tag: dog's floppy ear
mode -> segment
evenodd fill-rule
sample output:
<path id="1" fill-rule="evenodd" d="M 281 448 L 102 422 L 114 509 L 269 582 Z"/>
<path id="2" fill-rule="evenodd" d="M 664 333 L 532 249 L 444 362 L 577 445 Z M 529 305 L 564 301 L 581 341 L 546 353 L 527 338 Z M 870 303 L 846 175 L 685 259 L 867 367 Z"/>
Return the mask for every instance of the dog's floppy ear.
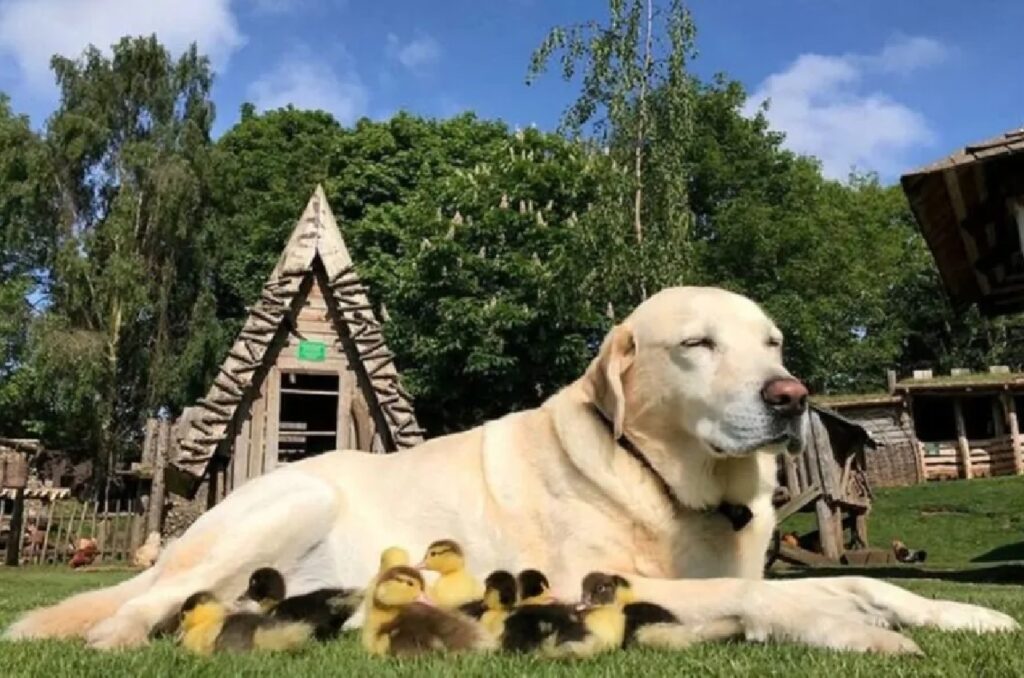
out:
<path id="1" fill-rule="evenodd" d="M 617 440 L 623 433 L 625 414 L 625 398 L 623 384 L 623 376 L 631 366 L 635 356 L 636 346 L 632 329 L 623 323 L 614 327 L 605 338 L 598 354 L 588 368 L 584 379 L 588 394 L 592 401 L 612 423 L 614 436 Z"/>

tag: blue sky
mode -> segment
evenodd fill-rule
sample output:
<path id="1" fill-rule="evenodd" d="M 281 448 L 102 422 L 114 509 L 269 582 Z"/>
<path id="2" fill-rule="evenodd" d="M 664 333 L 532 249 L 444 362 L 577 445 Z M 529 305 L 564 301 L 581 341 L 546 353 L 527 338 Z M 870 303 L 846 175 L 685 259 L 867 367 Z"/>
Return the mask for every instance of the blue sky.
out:
<path id="1" fill-rule="evenodd" d="M 212 57 L 219 76 L 215 88 L 219 133 L 237 120 L 240 103 L 249 100 L 266 109 L 286 104 L 330 110 L 345 124 L 363 115 L 381 119 L 402 108 L 421 114 L 446 116 L 467 109 L 520 126 L 552 128 L 574 91 L 552 74 L 533 87 L 523 85 L 529 54 L 551 26 L 605 16 L 605 0 L 375 0 L 0 0 L 0 90 L 10 94 L 14 107 L 40 125 L 55 103 L 55 90 L 47 66 L 49 53 L 77 54 L 90 42 L 104 47 L 121 35 L 155 33 L 177 51 L 194 39 Z M 752 97 L 750 107 L 769 96 L 772 125 L 788 134 L 791 148 L 820 157 L 828 174 L 842 178 L 851 166 L 877 171 L 887 180 L 962 146 L 1024 124 L 1024 52 L 1020 48 L 1019 29 L 1024 23 L 1024 4 L 1011 0 L 927 0 L 693 0 L 700 55 L 693 67 L 705 77 L 722 70 L 745 84 Z"/>

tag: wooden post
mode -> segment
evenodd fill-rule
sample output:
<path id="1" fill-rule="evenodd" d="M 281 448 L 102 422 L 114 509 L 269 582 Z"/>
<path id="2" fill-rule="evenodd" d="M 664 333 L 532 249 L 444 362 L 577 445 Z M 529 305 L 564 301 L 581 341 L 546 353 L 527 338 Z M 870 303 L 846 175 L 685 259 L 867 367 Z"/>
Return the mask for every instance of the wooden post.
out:
<path id="1" fill-rule="evenodd" d="M 842 547 L 837 532 L 835 521 L 836 517 L 835 512 L 823 496 L 816 501 L 816 508 L 819 536 L 823 555 L 833 560 L 838 560 L 842 552 Z"/>
<path id="2" fill-rule="evenodd" d="M 1022 449 L 1022 440 L 1017 415 L 1015 399 L 1012 394 L 1004 393 L 1002 396 L 1007 420 L 1013 455 L 1015 474 L 1019 475 L 1024 473 L 1024 449 Z"/>
<path id="3" fill-rule="evenodd" d="M 20 551 L 24 530 L 24 515 L 25 493 L 24 488 L 16 488 L 11 520 L 9 530 L 6 550 L 5 565 L 9 567 L 17 567 L 20 562 Z"/>
<path id="4" fill-rule="evenodd" d="M 169 449 L 172 427 L 169 421 L 159 421 L 156 438 L 156 449 L 153 464 L 153 473 L 151 483 L 151 488 L 146 531 L 147 535 L 151 532 L 161 532 L 165 501 L 165 472 Z"/>
<path id="5" fill-rule="evenodd" d="M 868 531 L 867 520 L 868 514 L 863 512 L 858 512 L 855 517 L 853 529 L 855 541 L 859 541 L 863 548 L 868 548 L 869 544 L 868 537 Z"/>
<path id="6" fill-rule="evenodd" d="M 265 444 L 264 453 L 263 474 L 268 473 L 275 469 L 278 464 L 279 452 L 279 433 L 281 389 L 280 371 L 276 365 L 270 368 L 267 378 Z"/>
<path id="7" fill-rule="evenodd" d="M 890 395 L 894 393 L 896 388 L 897 378 L 897 374 L 895 370 L 889 369 L 886 371 L 887 391 Z"/>
<path id="8" fill-rule="evenodd" d="M 958 443 L 958 447 L 961 469 L 961 477 L 969 480 L 973 477 L 970 458 L 970 446 L 965 431 L 965 425 L 963 415 L 961 398 L 954 399 L 954 412 Z"/>

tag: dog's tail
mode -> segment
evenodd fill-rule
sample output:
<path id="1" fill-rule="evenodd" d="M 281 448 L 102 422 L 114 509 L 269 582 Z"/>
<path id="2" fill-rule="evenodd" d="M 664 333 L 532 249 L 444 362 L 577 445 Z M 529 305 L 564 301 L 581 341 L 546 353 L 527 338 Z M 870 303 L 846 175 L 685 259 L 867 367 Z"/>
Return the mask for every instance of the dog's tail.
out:
<path id="1" fill-rule="evenodd" d="M 30 610 L 4 631 L 3 637 L 9 640 L 82 637 L 95 625 L 114 615 L 124 602 L 148 590 L 156 577 L 156 568 L 150 568 L 130 579 L 116 585 L 75 595 L 53 605 Z"/>

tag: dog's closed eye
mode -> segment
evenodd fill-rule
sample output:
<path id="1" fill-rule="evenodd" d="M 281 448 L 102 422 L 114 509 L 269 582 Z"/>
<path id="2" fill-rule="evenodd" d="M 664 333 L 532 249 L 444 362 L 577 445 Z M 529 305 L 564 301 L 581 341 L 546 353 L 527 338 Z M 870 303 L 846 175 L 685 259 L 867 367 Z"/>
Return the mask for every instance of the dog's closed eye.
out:
<path id="1" fill-rule="evenodd" d="M 713 339 L 706 336 L 700 337 L 693 337 L 685 339 L 679 343 L 680 345 L 686 348 L 706 348 L 710 350 L 715 350 L 716 345 Z"/>

